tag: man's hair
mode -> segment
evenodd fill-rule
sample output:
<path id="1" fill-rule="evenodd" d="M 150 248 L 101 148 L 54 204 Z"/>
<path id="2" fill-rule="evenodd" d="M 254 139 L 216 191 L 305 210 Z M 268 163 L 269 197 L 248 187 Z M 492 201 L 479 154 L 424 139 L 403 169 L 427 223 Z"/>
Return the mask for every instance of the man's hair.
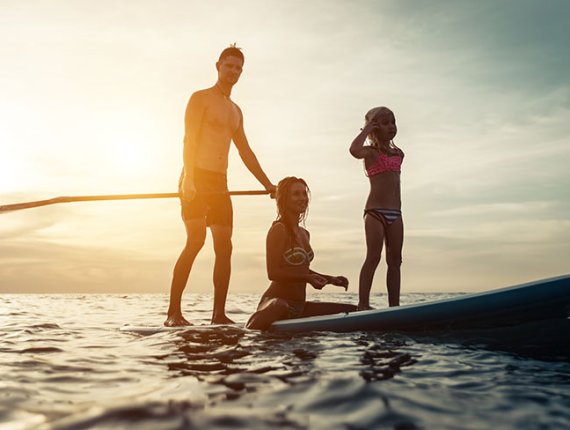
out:
<path id="1" fill-rule="evenodd" d="M 234 56 L 241 59 L 243 63 L 244 62 L 246 61 L 243 54 L 241 50 L 241 48 L 237 47 L 235 43 L 224 49 L 221 53 L 218 60 L 219 62 L 229 56 Z"/>

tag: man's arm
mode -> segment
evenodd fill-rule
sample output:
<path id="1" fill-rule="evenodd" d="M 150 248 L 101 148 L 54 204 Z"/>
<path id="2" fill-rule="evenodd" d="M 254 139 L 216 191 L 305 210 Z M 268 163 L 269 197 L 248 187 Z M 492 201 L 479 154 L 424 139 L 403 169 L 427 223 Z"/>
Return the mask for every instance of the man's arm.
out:
<path id="1" fill-rule="evenodd" d="M 194 168 L 195 156 L 197 148 L 198 140 L 204 114 L 204 104 L 199 93 L 193 93 L 188 103 L 185 114 L 185 129 L 183 150 L 184 176 L 182 183 L 182 198 L 185 200 L 192 200 L 196 192 L 194 182 Z"/>
<path id="2" fill-rule="evenodd" d="M 265 174 L 259 163 L 248 142 L 244 131 L 243 122 L 243 116 L 241 110 L 238 108 L 240 115 L 240 123 L 238 129 L 232 138 L 242 160 L 248 169 L 264 187 L 264 188 L 272 193 L 275 191 L 275 187 Z"/>

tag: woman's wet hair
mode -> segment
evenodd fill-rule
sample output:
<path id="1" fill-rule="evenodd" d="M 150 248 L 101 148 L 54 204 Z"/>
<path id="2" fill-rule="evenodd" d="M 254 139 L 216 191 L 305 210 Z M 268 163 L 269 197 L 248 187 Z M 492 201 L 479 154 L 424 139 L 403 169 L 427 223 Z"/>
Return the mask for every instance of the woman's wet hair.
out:
<path id="1" fill-rule="evenodd" d="M 301 178 L 290 176 L 291 177 L 286 177 L 279 181 L 278 185 L 277 185 L 275 197 L 277 205 L 277 220 L 281 220 L 286 217 L 287 209 L 288 198 L 291 187 L 295 184 L 300 183 L 306 188 L 307 195 L 310 200 L 310 190 L 305 180 Z M 300 216 L 298 221 L 304 223 L 305 220 L 308 214 L 308 204 L 306 209 Z"/>

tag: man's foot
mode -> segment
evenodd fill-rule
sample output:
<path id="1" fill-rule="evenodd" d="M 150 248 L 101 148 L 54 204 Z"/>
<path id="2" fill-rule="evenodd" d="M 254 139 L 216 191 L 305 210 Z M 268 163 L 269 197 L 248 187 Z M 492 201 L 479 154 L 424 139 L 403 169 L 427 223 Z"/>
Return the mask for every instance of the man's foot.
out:
<path id="1" fill-rule="evenodd" d="M 369 305 L 361 305 L 359 304 L 356 309 L 357 311 L 374 310 L 374 308 Z"/>
<path id="2" fill-rule="evenodd" d="M 186 326 L 191 326 L 192 324 L 183 317 L 182 314 L 176 314 L 166 317 L 168 318 L 164 321 L 163 325 L 167 327 Z"/>
<path id="3" fill-rule="evenodd" d="M 211 322 L 211 324 L 234 324 L 235 322 L 233 321 L 224 314 L 225 315 L 217 316 L 213 316 Z"/>

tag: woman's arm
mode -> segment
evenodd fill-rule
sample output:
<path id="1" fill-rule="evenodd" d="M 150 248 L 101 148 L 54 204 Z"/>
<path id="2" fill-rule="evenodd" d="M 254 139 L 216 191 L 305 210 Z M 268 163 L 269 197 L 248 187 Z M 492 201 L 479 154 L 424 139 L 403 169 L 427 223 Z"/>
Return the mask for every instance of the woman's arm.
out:
<path id="1" fill-rule="evenodd" d="M 342 276 L 335 276 L 323 274 L 310 270 L 310 272 L 325 279 L 326 281 L 326 285 L 328 284 L 338 286 L 345 288 L 345 290 L 347 290 L 349 283 L 348 279 L 346 277 Z M 323 284 L 323 286 L 319 288 L 315 287 L 315 288 L 320 289 L 325 286 Z"/>

